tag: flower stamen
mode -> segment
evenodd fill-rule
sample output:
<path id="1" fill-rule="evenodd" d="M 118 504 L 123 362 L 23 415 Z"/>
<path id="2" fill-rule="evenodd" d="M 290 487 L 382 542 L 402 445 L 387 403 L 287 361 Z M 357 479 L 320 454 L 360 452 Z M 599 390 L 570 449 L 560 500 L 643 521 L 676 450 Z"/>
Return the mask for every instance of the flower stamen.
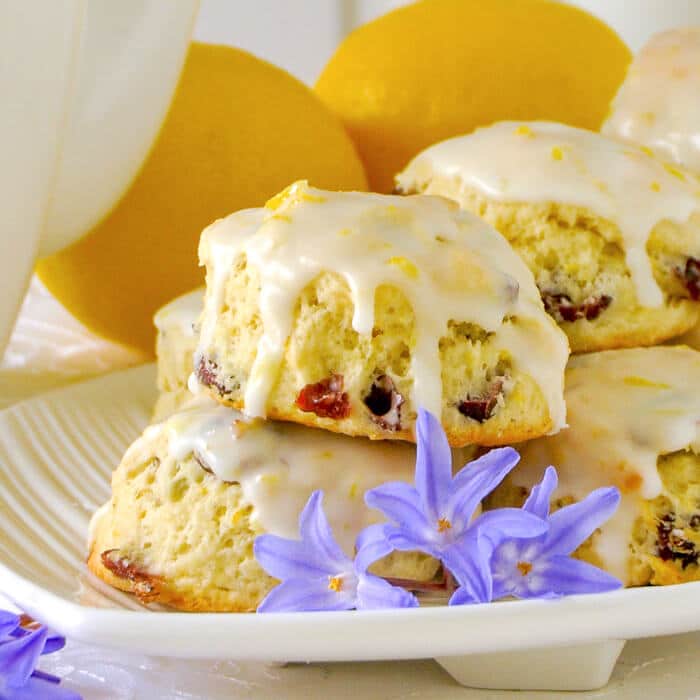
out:
<path id="1" fill-rule="evenodd" d="M 438 528 L 438 532 L 442 533 L 452 528 L 452 525 L 449 519 L 443 517 L 439 519 L 437 524 Z"/>
<path id="2" fill-rule="evenodd" d="M 528 575 L 534 566 L 529 562 L 523 561 L 517 562 L 517 568 L 522 576 L 524 577 Z"/>
<path id="3" fill-rule="evenodd" d="M 330 575 L 328 578 L 328 589 L 339 593 L 342 589 L 342 578 L 339 576 L 332 577 Z"/>

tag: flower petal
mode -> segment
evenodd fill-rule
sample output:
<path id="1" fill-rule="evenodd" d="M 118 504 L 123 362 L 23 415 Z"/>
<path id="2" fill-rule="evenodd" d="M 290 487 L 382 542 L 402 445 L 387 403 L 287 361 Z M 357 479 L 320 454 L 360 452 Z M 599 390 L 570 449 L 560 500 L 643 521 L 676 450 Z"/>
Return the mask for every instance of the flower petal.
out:
<path id="1" fill-rule="evenodd" d="M 446 514 L 447 518 L 451 521 L 454 527 L 466 527 L 479 503 L 496 487 L 515 466 L 521 458 L 513 448 L 506 447 L 491 450 L 481 457 L 465 465 L 454 478 Z"/>
<path id="2" fill-rule="evenodd" d="M 323 492 L 316 490 L 309 498 L 299 518 L 299 526 L 301 538 L 305 545 L 319 557 L 335 566 L 338 570 L 347 569 L 350 561 L 336 542 L 322 507 Z"/>
<path id="3" fill-rule="evenodd" d="M 471 602 L 490 602 L 492 595 L 492 582 L 489 564 L 490 546 L 481 538 L 476 530 L 470 530 L 460 543 L 447 548 L 443 553 L 442 560 L 443 564 L 457 580 L 461 587 L 465 589 L 458 600 L 468 597 Z"/>
<path id="4" fill-rule="evenodd" d="M 414 595 L 402 588 L 391 585 L 382 578 L 368 574 L 359 574 L 357 590 L 357 610 L 364 609 L 400 608 L 417 607 L 419 602 Z"/>
<path id="5" fill-rule="evenodd" d="M 0 610 L 0 639 L 8 635 L 20 626 L 20 616 L 5 610 Z"/>
<path id="6" fill-rule="evenodd" d="M 512 582 L 511 578 L 496 578 L 494 575 L 493 581 L 492 600 L 496 601 L 506 597 L 514 596 Z"/>
<path id="7" fill-rule="evenodd" d="M 20 688 L 26 684 L 37 664 L 39 658 L 44 647 L 48 632 L 46 628 L 42 627 L 22 637 L 3 642 L 0 646 L 0 678 L 4 679 L 8 687 L 15 688 Z"/>
<path id="8" fill-rule="evenodd" d="M 278 612 L 289 612 L 346 610 L 355 608 L 355 585 L 349 590 L 334 591 L 328 587 L 328 577 L 313 580 L 305 579 L 287 579 L 270 591 L 257 608 L 257 613 Z"/>
<path id="9" fill-rule="evenodd" d="M 310 551 L 305 543 L 295 540 L 291 540 L 273 535 L 265 534 L 257 536 L 254 542 L 254 555 L 257 561 L 268 574 L 278 579 L 300 578 L 318 578 L 336 573 L 335 568 L 329 567 L 327 562 L 320 557 L 319 553 Z"/>
<path id="10" fill-rule="evenodd" d="M 450 598 L 448 604 L 450 606 L 465 605 L 478 604 L 483 602 L 475 597 L 471 588 L 462 586 L 455 591 Z"/>
<path id="11" fill-rule="evenodd" d="M 393 549 L 401 551 L 418 551 L 436 558 L 441 558 L 444 547 L 437 543 L 433 543 L 427 540 L 419 540 L 413 537 L 407 535 L 401 529 L 391 526 L 387 526 L 385 532 L 388 543 Z"/>
<path id="12" fill-rule="evenodd" d="M 550 555 L 569 555 L 593 533 L 597 528 L 611 517 L 619 505 L 620 494 L 617 488 L 610 487 L 597 489 L 588 495 L 584 500 L 562 508 L 551 515 L 549 519 L 550 529 L 544 544 L 543 554 Z"/>
<path id="13" fill-rule="evenodd" d="M 437 520 L 430 524 L 422 508 L 419 494 L 415 488 L 403 482 L 387 482 L 366 492 L 364 499 L 367 506 L 381 511 L 387 518 L 395 523 L 407 536 L 414 537 L 418 541 L 422 541 L 429 537 L 433 531 L 437 532 Z"/>
<path id="14" fill-rule="evenodd" d="M 548 560 L 546 566 L 542 568 L 539 574 L 545 581 L 546 592 L 555 595 L 591 594 L 611 591 L 619 589 L 623 586 L 621 581 L 605 571 L 586 562 L 564 556 L 554 556 Z"/>
<path id="15" fill-rule="evenodd" d="M 376 524 L 367 527 L 361 531 L 356 540 L 356 547 L 357 553 L 355 559 L 354 567 L 356 573 L 364 573 L 370 565 L 392 552 L 394 549 L 387 539 L 386 532 L 386 525 L 382 524 Z"/>
<path id="16" fill-rule="evenodd" d="M 555 467 L 549 466 L 545 471 L 542 481 L 533 487 L 528 498 L 523 506 L 523 510 L 531 513 L 541 518 L 545 519 L 549 516 L 551 495 L 558 485 L 558 477 Z"/>
<path id="17" fill-rule="evenodd" d="M 415 486 L 425 513 L 428 519 L 436 522 L 440 518 L 444 516 L 444 512 L 452 479 L 452 456 L 449 444 L 444 429 L 436 416 L 420 408 L 416 426 L 417 453 L 415 475 Z"/>
<path id="18" fill-rule="evenodd" d="M 519 508 L 508 508 L 504 507 L 482 513 L 472 524 L 470 528 L 478 530 L 480 534 L 488 540 L 494 549 L 507 539 L 529 540 L 540 536 L 548 531 L 549 526 L 547 521 L 540 518 Z"/>

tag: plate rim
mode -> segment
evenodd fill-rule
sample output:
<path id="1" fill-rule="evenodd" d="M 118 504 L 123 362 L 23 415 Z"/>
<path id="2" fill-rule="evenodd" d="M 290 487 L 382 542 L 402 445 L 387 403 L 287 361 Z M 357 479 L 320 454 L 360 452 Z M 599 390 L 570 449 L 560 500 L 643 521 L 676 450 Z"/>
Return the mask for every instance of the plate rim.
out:
<path id="1" fill-rule="evenodd" d="M 632 588 L 608 593 L 573 596 L 552 600 L 508 601 L 462 607 L 432 606 L 416 609 L 340 612 L 275 613 L 189 613 L 174 611 L 107 609 L 74 602 L 23 577 L 0 559 L 0 591 L 26 612 L 62 634 L 77 641 L 152 655 L 186 658 L 270 661 L 344 661 L 425 658 L 575 645 L 604 640 L 642 638 L 700 630 L 700 582 L 654 587 Z M 95 388 L 119 375 L 133 380 L 154 370 L 150 363 L 74 383 L 25 400 L 0 411 L 0 421 L 21 407 Z"/>

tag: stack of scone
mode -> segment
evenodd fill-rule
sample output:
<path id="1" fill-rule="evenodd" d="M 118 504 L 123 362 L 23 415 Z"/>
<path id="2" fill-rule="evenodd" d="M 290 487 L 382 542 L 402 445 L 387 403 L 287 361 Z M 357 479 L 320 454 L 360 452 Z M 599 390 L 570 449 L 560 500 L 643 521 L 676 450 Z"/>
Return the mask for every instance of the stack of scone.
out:
<path id="1" fill-rule="evenodd" d="M 623 497 L 618 513 L 581 548 L 577 555 L 612 572 L 628 585 L 667 584 L 700 579 L 700 399 L 700 353 L 686 346 L 640 347 L 694 340 L 700 305 L 700 179 L 689 168 L 699 168 L 700 82 L 700 29 L 669 32 L 655 38 L 634 63 L 615 101 L 603 135 L 552 123 L 502 123 L 432 146 L 417 156 L 397 178 L 397 192 L 438 194 L 451 198 L 498 229 L 531 269 L 547 310 L 567 334 L 573 353 L 592 353 L 571 359 L 565 378 L 569 429 L 520 446 L 521 463 L 485 506 L 520 505 L 549 464 L 556 465 L 560 476 L 555 506 L 570 504 L 598 486 L 617 485 Z"/>
<path id="2" fill-rule="evenodd" d="M 239 212 L 210 226 L 202 235 L 199 258 L 206 267 L 206 288 L 201 315 L 197 293 L 169 304 L 157 315 L 160 398 L 155 422 L 130 448 L 113 476 L 112 498 L 93 520 L 89 566 L 99 577 L 144 599 L 191 610 L 253 610 L 275 582 L 255 563 L 253 538 L 264 532 L 296 538 L 298 515 L 312 491 L 323 488 L 325 509 L 338 542 L 351 554 L 358 531 L 379 517 L 364 506 L 363 492 L 386 481 L 413 481 L 415 463 L 414 426 L 419 405 L 439 416 L 455 451 L 455 467 L 464 465 L 468 447 L 510 444 L 557 432 L 564 426 L 563 375 L 569 352 L 566 337 L 544 310 L 531 273 L 510 246 L 492 227 L 445 199 L 427 196 L 406 197 L 321 191 L 299 181 L 271 200 L 264 208 Z M 398 552 L 377 563 L 377 573 L 416 584 L 440 579 L 439 563 L 423 555 Z"/>
<path id="3" fill-rule="evenodd" d="M 275 583 L 253 559 L 253 539 L 264 532 L 295 538 L 298 514 L 312 491 L 322 488 L 333 532 L 349 555 L 359 530 L 376 519 L 363 503 L 364 491 L 388 480 L 412 480 L 415 460 L 414 425 L 419 405 L 440 418 L 461 468 L 469 448 L 516 444 L 522 462 L 484 506 L 520 505 L 550 463 L 560 472 L 554 509 L 578 500 L 598 486 L 618 486 L 623 496 L 619 511 L 576 552 L 630 585 L 679 583 L 700 578 L 700 353 L 688 347 L 664 345 L 693 330 L 700 317 L 700 180 L 687 167 L 698 167 L 700 31 L 686 31 L 657 38 L 633 65 L 602 135 L 558 124 L 503 122 L 427 148 L 397 176 L 397 196 L 326 192 L 296 182 L 261 208 L 238 212 L 210 226 L 202 235 L 199 258 L 206 269 L 206 290 L 172 302 L 157 315 L 160 398 L 154 422 L 128 451 L 113 478 L 113 497 L 94 518 L 89 565 L 97 576 L 140 597 L 191 610 L 253 610 Z M 440 579 L 439 563 L 416 553 L 396 553 L 377 563 L 377 573 L 415 585 Z"/>

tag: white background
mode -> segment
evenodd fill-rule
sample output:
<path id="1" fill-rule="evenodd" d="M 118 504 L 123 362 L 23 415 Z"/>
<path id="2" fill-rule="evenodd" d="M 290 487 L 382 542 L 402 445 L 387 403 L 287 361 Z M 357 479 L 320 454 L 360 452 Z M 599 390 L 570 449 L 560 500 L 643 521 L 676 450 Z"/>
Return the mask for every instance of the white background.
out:
<path id="1" fill-rule="evenodd" d="M 306 82 L 313 83 L 342 37 L 357 26 L 407 2 L 399 0 L 203 0 L 195 32 L 195 37 L 205 41 L 234 45 L 248 50 L 286 69 Z M 633 50 L 638 50 L 651 34 L 666 28 L 687 24 L 700 24 L 700 0 L 570 0 L 570 3 L 588 9 L 609 23 L 625 40 Z"/>

